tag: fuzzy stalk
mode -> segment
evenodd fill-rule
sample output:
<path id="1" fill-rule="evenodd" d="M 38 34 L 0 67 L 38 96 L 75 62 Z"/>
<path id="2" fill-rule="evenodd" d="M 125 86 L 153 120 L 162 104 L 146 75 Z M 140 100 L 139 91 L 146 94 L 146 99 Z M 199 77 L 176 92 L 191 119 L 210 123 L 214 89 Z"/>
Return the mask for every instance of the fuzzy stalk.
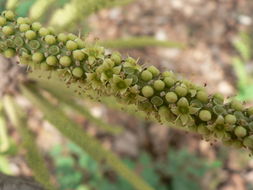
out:
<path id="1" fill-rule="evenodd" d="M 15 126 L 22 138 L 22 142 L 21 146 L 27 151 L 25 155 L 26 157 L 27 162 L 30 168 L 32 169 L 35 179 L 41 184 L 48 190 L 56 190 L 56 188 L 51 184 L 50 175 L 48 170 L 46 167 L 45 162 L 41 154 L 36 145 L 36 141 L 30 130 L 28 129 L 27 124 L 27 119 L 24 113 L 25 113 L 14 101 L 12 97 L 6 95 L 4 98 L 4 107 L 7 114 L 12 124 Z"/>

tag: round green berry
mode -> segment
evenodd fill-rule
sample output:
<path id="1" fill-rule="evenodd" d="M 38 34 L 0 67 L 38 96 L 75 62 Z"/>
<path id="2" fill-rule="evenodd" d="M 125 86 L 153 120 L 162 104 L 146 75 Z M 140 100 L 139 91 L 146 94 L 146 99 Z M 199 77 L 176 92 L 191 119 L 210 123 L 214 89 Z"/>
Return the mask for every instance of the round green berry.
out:
<path id="1" fill-rule="evenodd" d="M 66 67 L 70 66 L 72 62 L 71 58 L 67 56 L 64 56 L 60 58 L 60 64 Z"/>
<path id="2" fill-rule="evenodd" d="M 78 47 L 77 43 L 73 41 L 69 40 L 68 42 L 67 40 L 66 47 L 67 49 L 71 51 L 76 50 Z"/>
<path id="3" fill-rule="evenodd" d="M 26 19 L 22 17 L 18 17 L 20 18 L 17 18 L 17 24 L 25 24 L 26 23 Z"/>
<path id="4" fill-rule="evenodd" d="M 73 76 L 77 78 L 81 78 L 83 76 L 84 72 L 82 68 L 81 67 L 77 67 L 73 69 L 72 72 Z"/>
<path id="5" fill-rule="evenodd" d="M 148 81 L 152 80 L 153 76 L 151 72 L 147 70 L 144 70 L 141 74 L 141 79 L 144 81 Z"/>
<path id="6" fill-rule="evenodd" d="M 76 60 L 81 61 L 85 58 L 85 54 L 80 50 L 77 50 L 73 51 L 73 58 Z"/>
<path id="7" fill-rule="evenodd" d="M 165 83 L 167 87 L 171 87 L 175 84 L 175 80 L 171 77 L 165 77 L 163 80 Z"/>
<path id="8" fill-rule="evenodd" d="M 110 58 L 111 58 L 112 61 L 117 65 L 119 65 L 121 63 L 122 59 L 121 54 L 118 52 L 113 52 Z"/>
<path id="9" fill-rule="evenodd" d="M 185 97 L 182 97 L 178 100 L 177 105 L 177 106 L 182 107 L 188 107 L 189 106 L 189 102 L 188 101 Z"/>
<path id="10" fill-rule="evenodd" d="M 26 24 L 22 24 L 19 26 L 19 30 L 22 32 L 25 32 L 29 30 L 30 30 L 30 25 Z"/>
<path id="11" fill-rule="evenodd" d="M 55 36 L 51 35 L 46 35 L 45 38 L 45 42 L 50 45 L 52 45 L 56 43 L 56 39 Z"/>
<path id="12" fill-rule="evenodd" d="M 247 135 L 247 131 L 244 127 L 240 126 L 237 126 L 234 131 L 235 135 L 239 138 L 245 137 Z"/>
<path id="13" fill-rule="evenodd" d="M 42 36 L 46 36 L 50 34 L 50 33 L 49 29 L 43 27 L 39 29 L 39 35 Z"/>
<path id="14" fill-rule="evenodd" d="M 25 36 L 28 40 L 32 40 L 36 38 L 37 35 L 35 34 L 37 33 L 32 30 L 28 30 L 27 32 L 26 30 Z"/>
<path id="15" fill-rule="evenodd" d="M 176 91 L 177 95 L 183 97 L 181 96 L 186 96 L 188 92 L 187 88 L 183 86 L 177 86 L 175 89 L 175 93 Z"/>
<path id="16" fill-rule="evenodd" d="M 79 48 L 84 48 L 86 45 L 84 41 L 79 38 L 78 37 L 75 41 L 77 44 Z"/>
<path id="17" fill-rule="evenodd" d="M 71 33 L 69 33 L 67 37 L 68 37 L 68 39 L 73 41 L 74 40 L 78 38 L 77 36 Z"/>
<path id="18" fill-rule="evenodd" d="M 178 99 L 177 94 L 173 92 L 169 92 L 165 95 L 165 99 L 166 99 L 168 103 L 175 103 Z"/>
<path id="19" fill-rule="evenodd" d="M 4 26 L 5 25 L 7 21 L 5 20 L 7 19 L 1 16 L 0 17 L 0 26 Z"/>
<path id="20" fill-rule="evenodd" d="M 213 96 L 214 103 L 217 104 L 222 104 L 224 101 L 224 96 L 220 93 L 215 93 Z"/>
<path id="21" fill-rule="evenodd" d="M 6 58 L 11 58 L 15 56 L 15 50 L 8 48 L 10 49 L 6 49 L 3 54 Z"/>
<path id="22" fill-rule="evenodd" d="M 38 63 L 43 61 L 44 57 L 44 55 L 42 53 L 38 52 L 37 52 L 32 55 L 32 59 L 33 61 Z"/>
<path id="23" fill-rule="evenodd" d="M 5 18 L 9 20 L 13 20 L 15 18 L 15 14 L 11 11 L 6 11 L 4 17 L 5 15 Z"/>
<path id="24" fill-rule="evenodd" d="M 166 71 L 162 73 L 163 78 L 164 77 L 168 77 L 173 76 L 173 73 L 170 71 Z"/>
<path id="25" fill-rule="evenodd" d="M 40 69 L 44 71 L 46 71 L 50 70 L 50 66 L 45 62 L 42 62 L 40 65 Z"/>
<path id="26" fill-rule="evenodd" d="M 165 83 L 161 80 L 156 80 L 153 85 L 155 90 L 158 91 L 162 91 L 165 87 Z"/>
<path id="27" fill-rule="evenodd" d="M 2 32 L 6 35 L 10 35 L 14 34 L 14 28 L 11 26 L 5 26 L 2 28 Z"/>
<path id="28" fill-rule="evenodd" d="M 249 136 L 245 138 L 244 137 L 243 144 L 243 145 L 247 147 L 248 148 L 253 149 L 253 135 Z"/>
<path id="29" fill-rule="evenodd" d="M 253 107 L 249 107 L 248 109 L 247 107 L 247 112 L 249 116 L 252 116 L 253 114 Z"/>
<path id="30" fill-rule="evenodd" d="M 206 103 L 208 100 L 208 95 L 206 91 L 200 90 L 202 91 L 198 91 L 196 95 L 196 98 L 200 101 L 204 103 Z"/>
<path id="31" fill-rule="evenodd" d="M 47 56 L 46 62 L 48 65 L 53 66 L 57 65 L 58 61 L 58 59 L 54 56 L 49 56 L 48 58 Z"/>
<path id="32" fill-rule="evenodd" d="M 211 119 L 211 112 L 207 110 L 201 110 L 199 113 L 199 118 L 203 121 L 210 121 Z"/>
<path id="33" fill-rule="evenodd" d="M 141 91 L 143 95 L 144 96 L 148 98 L 149 97 L 153 96 L 154 92 L 154 89 L 150 86 L 146 85 L 148 86 L 144 86 Z"/>
<path id="34" fill-rule="evenodd" d="M 160 72 L 155 66 L 151 66 L 146 69 L 151 72 L 154 77 L 158 76 L 160 73 Z"/>
<path id="35" fill-rule="evenodd" d="M 164 102 L 162 98 L 158 96 L 155 96 L 151 98 L 151 103 L 156 106 L 161 106 L 163 103 Z"/>
<path id="36" fill-rule="evenodd" d="M 231 104 L 230 104 L 232 109 L 236 110 L 237 111 L 242 111 L 243 109 L 243 104 L 239 101 L 235 99 L 234 98 L 231 102 Z"/>
<path id="37" fill-rule="evenodd" d="M 41 29 L 42 25 L 38 22 L 34 22 L 32 25 L 32 29 L 35 31 L 39 31 Z"/>
<path id="38" fill-rule="evenodd" d="M 225 117 L 225 122 L 232 125 L 236 123 L 236 117 L 235 116 L 231 114 L 227 114 Z"/>
<path id="39" fill-rule="evenodd" d="M 66 34 L 62 33 L 58 34 L 57 38 L 59 42 L 64 42 L 64 43 L 68 40 L 68 36 Z"/>

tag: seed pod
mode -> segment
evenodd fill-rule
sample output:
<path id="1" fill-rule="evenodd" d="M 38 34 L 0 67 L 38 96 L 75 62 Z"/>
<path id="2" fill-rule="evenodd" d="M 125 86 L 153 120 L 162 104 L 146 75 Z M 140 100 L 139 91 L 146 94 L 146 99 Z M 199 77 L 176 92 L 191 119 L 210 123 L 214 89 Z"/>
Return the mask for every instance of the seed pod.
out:
<path id="1" fill-rule="evenodd" d="M 39 31 L 40 30 L 42 26 L 39 22 L 36 22 L 32 24 L 32 29 L 35 31 Z"/>
<path id="2" fill-rule="evenodd" d="M 177 106 L 182 107 L 188 107 L 189 106 L 189 102 L 188 101 L 185 97 L 182 97 L 178 100 L 177 105 Z"/>
<path id="3" fill-rule="evenodd" d="M 148 81 L 152 80 L 153 76 L 151 72 L 147 70 L 144 70 L 141 74 L 141 79 L 144 81 Z"/>
<path id="4" fill-rule="evenodd" d="M 10 49 L 5 50 L 3 54 L 6 58 L 11 58 L 15 56 L 15 50 L 8 48 Z"/>
<path id="5" fill-rule="evenodd" d="M 42 36 L 46 36 L 50 34 L 50 31 L 46 28 L 43 27 L 39 29 L 39 35 Z"/>
<path id="6" fill-rule="evenodd" d="M 168 103 L 175 103 L 178 99 L 177 94 L 173 92 L 168 92 L 165 97 L 165 99 L 166 99 Z"/>
<path id="7" fill-rule="evenodd" d="M 175 80 L 171 77 L 165 77 L 163 80 L 165 83 L 167 87 L 171 87 L 175 84 Z"/>
<path id="8" fill-rule="evenodd" d="M 73 69 L 72 72 L 73 76 L 77 78 L 81 78 L 83 76 L 84 72 L 82 68 L 81 67 L 77 67 Z"/>
<path id="9" fill-rule="evenodd" d="M 27 24 L 21 24 L 19 27 L 19 31 L 21 32 L 25 32 L 29 30 L 30 30 L 30 26 Z"/>
<path id="10" fill-rule="evenodd" d="M 63 33 L 59 33 L 61 34 L 58 34 L 57 38 L 59 42 L 61 42 L 65 43 L 68 39 L 67 35 Z"/>
<path id="11" fill-rule="evenodd" d="M 249 136 L 245 138 L 244 137 L 243 144 L 243 145 L 251 149 L 253 149 L 253 135 L 252 135 L 250 136 Z"/>
<path id="12" fill-rule="evenodd" d="M 199 113 L 199 118 L 203 121 L 210 121 L 212 116 L 211 117 L 211 112 L 207 110 L 201 110 Z"/>
<path id="13" fill-rule="evenodd" d="M 61 65 L 66 67 L 70 66 L 72 62 L 71 58 L 67 56 L 64 56 L 60 58 L 60 63 Z"/>
<path id="14" fill-rule="evenodd" d="M 7 23 L 6 18 L 5 18 L 1 16 L 0 17 L 0 26 L 3 26 Z"/>
<path id="15" fill-rule="evenodd" d="M 163 99 L 162 98 L 158 96 L 155 96 L 151 98 L 151 103 L 156 106 L 161 106 L 163 103 Z"/>
<path id="16" fill-rule="evenodd" d="M 253 107 L 251 107 L 247 109 L 247 112 L 249 116 L 252 116 L 253 114 Z"/>
<path id="17" fill-rule="evenodd" d="M 154 92 L 153 88 L 150 86 L 144 86 L 141 91 L 143 95 L 143 96 L 148 98 L 152 96 L 153 96 Z"/>
<path id="18" fill-rule="evenodd" d="M 75 60 L 82 61 L 85 57 L 84 53 L 80 50 L 77 50 L 73 51 L 73 57 Z"/>
<path id="19" fill-rule="evenodd" d="M 241 138 L 246 136 L 247 135 L 247 131 L 244 127 L 240 126 L 238 126 L 236 127 L 234 132 L 237 137 Z"/>
<path id="20" fill-rule="evenodd" d="M 153 85 L 155 90 L 157 91 L 161 91 L 164 90 L 165 86 L 165 83 L 161 80 L 156 80 Z"/>
<path id="21" fill-rule="evenodd" d="M 15 14 L 11 11 L 6 11 L 4 15 L 7 20 L 13 20 L 15 18 Z"/>

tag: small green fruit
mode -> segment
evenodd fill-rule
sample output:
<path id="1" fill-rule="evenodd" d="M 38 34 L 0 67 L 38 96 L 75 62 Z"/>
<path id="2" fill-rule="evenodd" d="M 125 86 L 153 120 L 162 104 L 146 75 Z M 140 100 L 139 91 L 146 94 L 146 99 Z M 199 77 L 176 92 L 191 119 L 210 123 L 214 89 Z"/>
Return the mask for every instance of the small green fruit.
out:
<path id="1" fill-rule="evenodd" d="M 238 126 L 236 127 L 234 132 L 237 137 L 241 138 L 246 136 L 247 135 L 247 131 L 244 127 L 240 126 Z"/>
<path id="2" fill-rule="evenodd" d="M 151 66 L 146 69 L 151 72 L 154 77 L 158 76 L 160 73 L 160 72 L 155 66 Z"/>
<path id="3" fill-rule="evenodd" d="M 175 84 L 175 80 L 171 77 L 165 77 L 163 80 L 165 83 L 167 87 L 171 87 Z"/>
<path id="4" fill-rule="evenodd" d="M 243 104 L 239 101 L 235 99 L 233 99 L 230 104 L 232 109 L 236 110 L 237 111 L 242 111 L 243 109 Z"/>
<path id="5" fill-rule="evenodd" d="M 39 31 L 41 29 L 42 25 L 38 22 L 34 22 L 32 25 L 32 29 L 35 31 Z"/>
<path id="6" fill-rule="evenodd" d="M 2 32 L 6 35 L 10 35 L 14 34 L 14 28 L 11 26 L 5 26 L 2 28 Z"/>
<path id="7" fill-rule="evenodd" d="M 81 61 L 85 58 L 85 54 L 80 50 L 77 50 L 73 51 L 73 58 L 76 60 Z"/>
<path id="8" fill-rule="evenodd" d="M 50 30 L 46 28 L 43 27 L 39 29 L 39 35 L 43 37 L 44 36 L 46 36 L 50 34 Z"/>
<path id="9" fill-rule="evenodd" d="M 66 67 L 70 66 L 72 62 L 71 58 L 67 56 L 64 56 L 60 58 L 60 64 Z"/>
<path id="10" fill-rule="evenodd" d="M 208 95 L 206 91 L 200 90 L 202 91 L 198 91 L 196 97 L 198 100 L 204 103 L 206 103 L 208 100 Z"/>
<path id="11" fill-rule="evenodd" d="M 5 18 L 1 16 L 0 17 L 0 26 L 3 26 L 7 23 L 6 18 Z"/>
<path id="12" fill-rule="evenodd" d="M 165 83 L 161 80 L 156 80 L 153 85 L 155 90 L 157 91 L 161 91 L 164 90 L 165 86 Z"/>
<path id="13" fill-rule="evenodd" d="M 66 34 L 62 33 L 58 34 L 57 38 L 59 42 L 64 42 L 64 43 L 68 40 L 68 36 Z"/>
<path id="14" fill-rule="evenodd" d="M 30 26 L 27 24 L 21 24 L 19 27 L 20 32 L 25 32 L 29 30 L 30 30 Z"/>
<path id="15" fill-rule="evenodd" d="M 69 40 L 68 42 L 67 40 L 66 47 L 67 49 L 71 51 L 76 50 L 78 47 L 77 43 L 71 40 Z"/>
<path id="16" fill-rule="evenodd" d="M 52 45 L 56 43 L 56 39 L 55 36 L 51 35 L 46 35 L 45 38 L 45 42 L 50 45 Z"/>
<path id="17" fill-rule="evenodd" d="M 207 110 L 201 110 L 199 113 L 199 118 L 203 121 L 210 121 L 211 119 L 211 112 Z"/>
<path id="18" fill-rule="evenodd" d="M 166 99 L 168 103 L 175 103 L 178 99 L 177 94 L 173 92 L 168 92 L 165 97 L 165 99 Z"/>
<path id="19" fill-rule="evenodd" d="M 42 53 L 38 52 L 37 52 L 33 54 L 32 57 L 32 61 L 33 61 L 37 63 L 42 62 L 44 59 L 44 55 Z"/>
<path id="20" fill-rule="evenodd" d="M 147 70 L 144 70 L 141 74 L 141 79 L 144 81 L 148 81 L 152 80 L 153 76 L 151 72 Z"/>
<path id="21" fill-rule="evenodd" d="M 175 93 L 176 91 L 177 95 L 183 97 L 181 96 L 186 96 L 188 92 L 187 88 L 182 86 L 177 86 L 175 89 Z"/>
<path id="22" fill-rule="evenodd" d="M 185 97 L 182 97 L 178 100 L 177 105 L 179 107 L 188 107 L 189 106 L 189 102 L 188 101 Z"/>
<path id="23" fill-rule="evenodd" d="M 225 122 L 232 125 L 236 123 L 236 117 L 235 116 L 231 114 L 227 114 L 225 117 Z"/>
<path id="24" fill-rule="evenodd" d="M 149 97 L 153 96 L 154 94 L 154 89 L 150 86 L 144 86 L 141 91 L 143 95 L 144 96 L 148 98 Z"/>
<path id="25" fill-rule="evenodd" d="M 77 78 L 81 78 L 83 76 L 84 72 L 82 68 L 78 67 L 77 67 L 73 69 L 72 72 L 73 76 Z"/>
<path id="26" fill-rule="evenodd" d="M 46 62 L 48 65 L 53 66 L 57 65 L 58 61 L 58 59 L 54 56 L 49 56 L 48 58 L 47 56 Z"/>
<path id="27" fill-rule="evenodd" d="M 11 11 L 6 11 L 4 16 L 6 16 L 4 17 L 8 20 L 13 20 L 15 18 L 15 14 Z"/>
<path id="28" fill-rule="evenodd" d="M 5 50 L 3 54 L 6 58 L 11 58 L 15 56 L 15 50 L 8 48 L 10 49 Z"/>
<path id="29" fill-rule="evenodd" d="M 28 30 L 27 32 L 26 30 L 25 37 L 30 40 L 31 40 L 35 39 L 37 35 L 35 34 L 37 33 L 32 30 Z"/>
<path id="30" fill-rule="evenodd" d="M 252 135 L 250 136 L 249 136 L 245 138 L 244 137 L 243 144 L 243 145 L 251 149 L 253 149 L 253 135 Z"/>

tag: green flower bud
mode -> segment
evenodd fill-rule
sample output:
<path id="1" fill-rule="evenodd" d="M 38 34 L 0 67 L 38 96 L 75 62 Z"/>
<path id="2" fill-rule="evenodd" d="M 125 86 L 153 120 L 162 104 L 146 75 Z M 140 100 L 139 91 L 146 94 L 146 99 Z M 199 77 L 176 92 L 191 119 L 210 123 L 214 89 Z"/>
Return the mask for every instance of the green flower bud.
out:
<path id="1" fill-rule="evenodd" d="M 223 95 L 219 93 L 215 93 L 213 96 L 213 102 L 216 104 L 223 104 L 224 100 L 224 96 Z"/>
<path id="2" fill-rule="evenodd" d="M 49 35 L 50 33 L 49 29 L 43 27 L 39 29 L 39 35 L 44 37 L 45 36 Z"/>
<path id="3" fill-rule="evenodd" d="M 15 18 L 15 14 L 11 11 L 6 11 L 4 15 L 7 20 L 13 20 Z"/>
<path id="4" fill-rule="evenodd" d="M 122 59 L 121 54 L 117 52 L 113 52 L 111 56 L 111 60 L 117 65 L 119 65 L 121 63 Z"/>
<path id="5" fill-rule="evenodd" d="M 233 99 L 230 104 L 232 109 L 236 110 L 237 111 L 242 111 L 243 110 L 243 106 L 241 102 L 235 99 Z"/>
<path id="6" fill-rule="evenodd" d="M 189 107 L 189 103 L 187 99 L 184 97 L 182 97 L 178 100 L 177 105 L 177 106 L 182 107 Z"/>
<path id="7" fill-rule="evenodd" d="M 18 17 L 20 18 L 17 18 L 17 24 L 21 25 L 19 24 L 25 24 L 26 23 L 26 19 L 22 17 Z"/>
<path id="8" fill-rule="evenodd" d="M 171 77 L 165 77 L 163 80 L 165 83 L 167 87 L 171 87 L 175 84 L 175 80 Z"/>
<path id="9" fill-rule="evenodd" d="M 40 30 L 42 26 L 39 22 L 36 22 L 32 24 L 32 29 L 35 31 L 39 31 Z"/>
<path id="10" fill-rule="evenodd" d="M 28 30 L 27 32 L 26 30 L 25 37 L 30 40 L 31 40 L 35 39 L 37 35 L 36 34 L 34 31 L 30 30 Z"/>
<path id="11" fill-rule="evenodd" d="M 70 66 L 72 62 L 71 58 L 67 56 L 64 56 L 60 58 L 60 64 L 66 67 Z"/>
<path id="12" fill-rule="evenodd" d="M 33 54 L 32 57 L 32 61 L 37 62 L 38 63 L 43 61 L 44 59 L 44 55 L 42 53 L 38 52 L 37 52 Z"/>
<path id="13" fill-rule="evenodd" d="M 247 107 L 247 112 L 249 116 L 252 116 L 253 114 L 253 107 L 249 107 L 248 109 Z"/>
<path id="14" fill-rule="evenodd" d="M 225 122 L 232 125 L 236 123 L 236 117 L 234 116 L 235 115 L 229 114 L 225 116 Z"/>
<path id="15" fill-rule="evenodd" d="M 49 47 L 48 52 L 50 55 L 58 55 L 60 53 L 60 49 L 57 45 L 53 45 Z"/>
<path id="16" fill-rule="evenodd" d="M 154 92 L 154 89 L 150 86 L 144 86 L 141 91 L 144 97 L 148 97 L 146 98 L 153 96 Z"/>
<path id="17" fill-rule="evenodd" d="M 15 50 L 8 48 L 10 49 L 5 50 L 3 54 L 6 58 L 11 58 L 15 56 Z"/>
<path id="18" fill-rule="evenodd" d="M 156 80 L 153 85 L 155 90 L 157 91 L 161 91 L 164 90 L 165 86 L 165 83 L 161 80 Z"/>
<path id="19" fill-rule="evenodd" d="M 49 56 L 48 58 L 47 56 L 46 62 L 48 65 L 53 66 L 57 65 L 58 63 L 58 59 L 54 56 Z"/>
<path id="20" fill-rule="evenodd" d="M 153 76 L 151 72 L 147 70 L 144 70 L 141 74 L 141 79 L 144 81 L 148 81 L 152 80 Z"/>
<path id="21" fill-rule="evenodd" d="M 11 26 L 4 26 L 2 30 L 2 32 L 6 35 L 10 35 L 14 34 L 14 28 Z"/>
<path id="22" fill-rule="evenodd" d="M 71 33 L 70 32 L 67 36 L 69 40 L 73 40 L 72 41 L 78 38 L 77 36 Z"/>
<path id="23" fill-rule="evenodd" d="M 250 136 L 249 136 L 245 138 L 244 137 L 243 144 L 243 145 L 251 149 L 253 149 L 253 135 L 252 135 Z"/>
<path id="24" fill-rule="evenodd" d="M 51 35 L 46 35 L 45 38 L 45 42 L 50 45 L 52 45 L 56 43 L 56 39 L 55 36 Z"/>
<path id="25" fill-rule="evenodd" d="M 58 34 L 57 38 L 59 42 L 63 42 L 64 43 L 68 40 L 68 36 L 66 35 L 67 34 L 62 33 Z"/>
<path id="26" fill-rule="evenodd" d="M 162 76 L 165 77 L 169 77 L 174 75 L 173 72 L 169 71 L 166 71 L 162 73 Z"/>
<path id="27" fill-rule="evenodd" d="M 175 93 L 176 91 L 177 95 L 183 97 L 181 96 L 186 96 L 188 92 L 187 88 L 182 86 L 177 86 L 175 89 Z"/>
<path id="28" fill-rule="evenodd" d="M 31 42 L 30 40 L 28 44 L 29 46 L 32 50 L 36 50 L 40 48 L 40 42 L 36 40 L 31 40 Z"/>
<path id="29" fill-rule="evenodd" d="M 204 103 L 208 102 L 208 95 L 206 91 L 200 90 L 202 91 L 198 91 L 196 97 L 197 99 Z"/>
<path id="30" fill-rule="evenodd" d="M 85 58 L 85 54 L 80 50 L 77 50 L 73 51 L 73 58 L 76 60 L 81 61 Z"/>
<path id="31" fill-rule="evenodd" d="M 234 132 L 237 137 L 240 138 L 245 137 L 247 135 L 247 131 L 244 127 L 240 126 L 238 126 L 236 127 Z"/>
<path id="32" fill-rule="evenodd" d="M 69 40 L 68 42 L 67 40 L 66 47 L 67 49 L 71 51 L 76 50 L 78 47 L 77 43 L 73 41 Z"/>
<path id="33" fill-rule="evenodd" d="M 3 26 L 7 23 L 6 18 L 5 18 L 1 16 L 0 17 L 0 26 Z"/>
<path id="34" fill-rule="evenodd" d="M 73 69 L 72 72 L 73 76 L 77 78 L 81 78 L 83 76 L 84 72 L 82 68 L 81 67 L 77 67 Z"/>
<path id="35" fill-rule="evenodd" d="M 168 103 L 175 103 L 178 99 L 177 94 L 173 92 L 168 92 L 165 97 L 165 99 L 166 99 Z"/>
<path id="36" fill-rule="evenodd" d="M 201 110 L 199 113 L 199 118 L 203 121 L 210 121 L 212 116 L 211 117 L 211 112 L 207 110 Z"/>
<path id="37" fill-rule="evenodd" d="M 30 30 L 30 26 L 27 24 L 22 24 L 19 26 L 19 30 L 22 32 L 26 32 L 26 31 Z"/>
<path id="38" fill-rule="evenodd" d="M 160 73 L 160 71 L 154 66 L 150 66 L 146 69 L 151 72 L 154 77 L 158 76 Z"/>

